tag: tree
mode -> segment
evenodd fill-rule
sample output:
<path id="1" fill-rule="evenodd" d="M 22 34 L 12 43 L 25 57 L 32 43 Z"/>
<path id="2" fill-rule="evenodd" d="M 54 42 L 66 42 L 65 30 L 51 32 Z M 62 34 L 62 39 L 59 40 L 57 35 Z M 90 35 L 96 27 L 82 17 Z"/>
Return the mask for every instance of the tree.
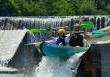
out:
<path id="1" fill-rule="evenodd" d="M 106 14 L 106 15 L 110 13 L 110 0 L 0 0 L 0 15 L 3 16 L 54 16 L 56 15 L 60 16 L 69 15 L 67 16 L 72 15 L 91 15 L 96 14 L 94 15 L 99 14 Z"/>
<path id="2" fill-rule="evenodd" d="M 79 8 L 80 8 L 83 1 L 84 0 L 69 0 L 70 6 L 72 10 L 73 13 L 75 13 L 75 15 L 79 15 L 80 13 L 79 12 Z"/>
<path id="3" fill-rule="evenodd" d="M 107 10 L 110 15 L 110 4 L 107 5 Z"/>
<path id="4" fill-rule="evenodd" d="M 53 12 L 54 14 L 55 15 L 61 16 L 68 15 L 66 16 L 71 15 L 75 14 L 75 13 L 72 9 L 68 1 L 69 0 L 58 0 L 60 1 L 56 1 L 54 4 Z"/>
<path id="5" fill-rule="evenodd" d="M 97 7 L 96 6 L 94 1 L 92 0 L 84 0 L 81 5 L 79 9 L 80 14 L 79 12 L 79 14 L 84 15 L 89 15 L 96 14 Z"/>
<path id="6" fill-rule="evenodd" d="M 107 6 L 110 2 L 110 0 L 95 0 L 96 5 L 97 3 L 97 8 L 98 10 L 101 9 L 105 10 Z"/>
<path id="7" fill-rule="evenodd" d="M 18 8 L 22 15 L 25 16 L 36 16 L 37 14 L 37 16 L 41 15 L 45 15 L 46 13 L 45 7 L 44 6 L 42 2 L 38 2 L 33 0 L 34 1 L 31 0 L 27 1 L 23 0 L 25 1 L 21 1 L 19 0 L 18 4 L 19 6 L 19 8 Z"/>
<path id="8" fill-rule="evenodd" d="M 19 6 L 16 1 L 17 0 L 8 0 L 8 4 L 9 4 L 12 9 L 13 7 L 12 11 L 13 13 L 11 14 L 16 15 L 21 15 L 21 11 L 19 10 Z"/>
<path id="9" fill-rule="evenodd" d="M 47 15 L 51 16 L 54 15 L 53 9 L 54 7 L 54 3 L 59 0 L 45 0 L 43 1 L 46 11 Z M 41 4 L 41 6 L 42 6 L 42 5 Z"/>
<path id="10" fill-rule="evenodd" d="M 16 5 L 12 6 L 14 5 L 9 1 L 11 0 L 0 0 L 0 8 L 1 6 L 0 11 L 0 15 L 3 16 L 12 16 L 17 14 L 17 9 L 16 11 L 15 6 L 18 6 Z M 12 1 L 13 1 L 14 0 L 12 0 Z"/>
<path id="11" fill-rule="evenodd" d="M 105 10 L 100 9 L 99 11 L 98 9 L 96 15 L 108 15 L 108 12 Z"/>

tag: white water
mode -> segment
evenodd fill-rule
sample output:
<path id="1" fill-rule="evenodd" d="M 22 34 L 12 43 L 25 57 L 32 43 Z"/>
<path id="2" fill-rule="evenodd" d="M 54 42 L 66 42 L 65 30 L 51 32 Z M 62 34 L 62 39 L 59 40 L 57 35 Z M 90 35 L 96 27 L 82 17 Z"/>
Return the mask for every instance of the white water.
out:
<path id="1" fill-rule="evenodd" d="M 82 53 L 83 52 L 79 53 L 78 53 L 67 59 L 64 59 L 66 60 L 56 57 L 58 58 L 50 57 L 43 57 L 41 63 L 40 61 L 39 67 L 37 67 L 35 72 L 34 77 L 75 77 L 75 76 L 77 72 L 77 67 L 79 66 L 81 54 L 82 56 L 84 52 Z"/>

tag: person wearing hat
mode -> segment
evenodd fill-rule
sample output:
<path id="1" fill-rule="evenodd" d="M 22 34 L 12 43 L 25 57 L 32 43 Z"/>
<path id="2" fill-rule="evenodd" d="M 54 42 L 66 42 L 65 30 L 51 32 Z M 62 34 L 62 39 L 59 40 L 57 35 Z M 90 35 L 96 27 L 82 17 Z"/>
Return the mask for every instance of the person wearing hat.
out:
<path id="1" fill-rule="evenodd" d="M 51 25 L 48 25 L 46 29 L 48 31 L 45 38 L 46 42 L 48 40 L 52 40 L 52 29 Z"/>
<path id="2" fill-rule="evenodd" d="M 69 45 L 72 46 L 78 46 L 83 47 L 84 45 L 83 41 L 84 39 L 83 35 L 80 33 L 82 33 L 80 25 L 76 24 L 75 26 L 74 24 L 74 29 L 72 30 L 74 30 L 70 35 Z"/>
<path id="3" fill-rule="evenodd" d="M 68 37 L 65 35 L 65 32 L 67 32 L 63 29 L 59 29 L 58 32 L 58 37 L 56 43 L 58 45 L 64 45 L 62 46 L 68 45 L 69 41 Z"/>

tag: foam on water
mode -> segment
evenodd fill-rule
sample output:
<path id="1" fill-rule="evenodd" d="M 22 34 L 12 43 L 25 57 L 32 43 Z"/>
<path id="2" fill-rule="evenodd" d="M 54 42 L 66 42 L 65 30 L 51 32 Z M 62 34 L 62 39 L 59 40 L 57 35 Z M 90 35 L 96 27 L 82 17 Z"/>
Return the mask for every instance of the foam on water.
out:
<path id="1" fill-rule="evenodd" d="M 43 57 L 41 63 L 40 61 L 39 67 L 37 67 L 35 72 L 34 77 L 45 77 L 43 76 L 48 77 L 75 77 L 75 76 L 77 72 L 77 68 L 80 62 L 80 56 L 85 52 L 81 53 L 83 52 L 76 54 L 71 57 L 67 59 L 63 59 L 62 57 L 62 59 L 57 57 L 58 58 L 52 57 Z"/>
<path id="2" fill-rule="evenodd" d="M 97 44 L 101 44 L 110 43 L 110 40 L 106 40 L 108 41 L 98 41 Z"/>

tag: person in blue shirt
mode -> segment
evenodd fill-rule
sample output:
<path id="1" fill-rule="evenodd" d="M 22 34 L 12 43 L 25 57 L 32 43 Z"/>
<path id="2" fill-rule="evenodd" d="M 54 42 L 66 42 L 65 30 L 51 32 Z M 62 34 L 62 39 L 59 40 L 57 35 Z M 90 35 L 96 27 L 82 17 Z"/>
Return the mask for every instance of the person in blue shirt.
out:
<path id="1" fill-rule="evenodd" d="M 57 46 L 58 45 L 62 45 L 64 46 L 68 45 L 69 40 L 68 39 L 68 38 L 65 34 L 65 30 L 63 29 L 59 29 L 58 32 L 58 37 L 56 41 Z"/>

